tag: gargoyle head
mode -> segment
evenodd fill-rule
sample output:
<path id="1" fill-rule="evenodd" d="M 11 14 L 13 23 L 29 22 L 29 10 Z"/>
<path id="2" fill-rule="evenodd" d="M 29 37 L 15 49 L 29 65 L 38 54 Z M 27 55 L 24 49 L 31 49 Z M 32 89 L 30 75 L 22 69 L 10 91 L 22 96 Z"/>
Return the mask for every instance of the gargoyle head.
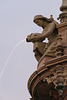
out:
<path id="1" fill-rule="evenodd" d="M 27 42 L 34 42 L 35 40 L 34 41 L 34 37 L 33 33 L 29 35 L 28 35 L 26 39 Z"/>
<path id="2" fill-rule="evenodd" d="M 40 38 L 39 39 L 40 35 L 39 33 L 33 33 L 29 35 L 28 35 L 26 39 L 27 42 L 32 42 L 33 43 L 39 41 L 40 43 L 41 39 Z"/>

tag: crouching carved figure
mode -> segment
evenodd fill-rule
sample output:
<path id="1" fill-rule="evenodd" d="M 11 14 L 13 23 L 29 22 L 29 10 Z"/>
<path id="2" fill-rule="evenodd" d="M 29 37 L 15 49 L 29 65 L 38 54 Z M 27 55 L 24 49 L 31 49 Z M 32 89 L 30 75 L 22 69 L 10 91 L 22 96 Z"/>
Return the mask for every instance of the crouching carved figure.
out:
<path id="1" fill-rule="evenodd" d="M 58 32 L 57 29 L 58 24 L 52 17 L 50 18 L 49 19 L 41 15 L 36 15 L 34 18 L 34 23 L 35 23 L 39 26 L 43 28 L 43 29 L 42 33 L 33 33 L 29 35 L 28 35 L 26 40 L 28 41 L 26 42 L 32 42 L 34 44 L 33 47 L 33 51 L 35 55 L 36 60 L 39 62 L 40 59 L 44 56 L 48 56 L 55 57 L 56 55 L 56 51 L 57 37 Z M 49 41 L 48 43 L 44 42 L 43 42 L 47 37 Z"/>

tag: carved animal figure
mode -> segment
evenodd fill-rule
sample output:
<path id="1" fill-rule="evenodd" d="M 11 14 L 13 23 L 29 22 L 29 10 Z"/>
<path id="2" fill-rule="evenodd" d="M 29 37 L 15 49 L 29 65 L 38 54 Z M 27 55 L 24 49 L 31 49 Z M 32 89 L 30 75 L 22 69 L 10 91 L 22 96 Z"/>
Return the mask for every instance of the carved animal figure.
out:
<path id="1" fill-rule="evenodd" d="M 34 44 L 33 49 L 34 54 L 35 52 L 35 57 L 37 60 L 38 61 L 44 56 L 51 56 L 55 57 L 56 55 L 56 51 L 57 37 L 58 32 L 57 29 L 58 24 L 52 17 L 52 15 L 50 19 L 49 17 L 49 19 L 41 15 L 36 15 L 34 18 L 34 23 L 35 23 L 39 26 L 43 28 L 43 29 L 42 33 L 33 33 L 29 35 L 28 35 L 26 40 L 28 41 L 26 42 L 32 42 Z M 45 43 L 42 41 L 46 39 L 47 37 L 49 41 L 48 43 Z"/>

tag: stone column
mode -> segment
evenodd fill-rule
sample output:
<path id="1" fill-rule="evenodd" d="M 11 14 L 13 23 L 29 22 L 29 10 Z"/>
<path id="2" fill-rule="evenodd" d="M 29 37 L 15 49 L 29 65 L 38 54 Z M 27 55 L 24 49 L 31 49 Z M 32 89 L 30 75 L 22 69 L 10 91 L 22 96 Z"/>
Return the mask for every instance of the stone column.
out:
<path id="1" fill-rule="evenodd" d="M 67 0 L 63 0 L 62 5 L 60 8 L 60 9 L 62 12 L 59 16 L 60 22 L 61 22 L 58 28 L 58 48 L 57 46 L 58 55 L 66 55 L 67 53 Z"/>
<path id="2" fill-rule="evenodd" d="M 62 59 L 62 55 L 63 56 L 67 55 L 67 0 L 62 0 L 62 7 L 61 5 L 60 10 L 63 12 L 59 15 L 60 23 L 58 27 L 58 35 L 57 48 L 57 55 L 61 57 Z M 57 83 L 56 81 L 57 85 L 57 88 L 60 96 L 59 100 L 67 100 L 67 92 L 66 94 L 67 88 L 67 66 L 66 65 L 62 65 L 62 63 L 56 66 L 58 67 L 56 70 L 56 75 L 57 75 L 56 79 Z"/>
<path id="3" fill-rule="evenodd" d="M 61 23 L 66 22 L 67 22 L 67 0 L 63 0 L 62 3 L 62 7 L 61 5 L 60 9 L 62 12 L 59 16 L 60 21 Z"/>

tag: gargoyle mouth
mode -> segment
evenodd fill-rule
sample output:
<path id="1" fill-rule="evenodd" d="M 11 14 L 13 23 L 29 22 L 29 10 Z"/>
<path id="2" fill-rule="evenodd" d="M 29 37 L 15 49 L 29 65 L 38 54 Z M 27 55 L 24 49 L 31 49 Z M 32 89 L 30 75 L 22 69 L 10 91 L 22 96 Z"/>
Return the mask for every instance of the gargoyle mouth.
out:
<path id="1" fill-rule="evenodd" d="M 26 41 L 29 42 L 28 38 L 26 38 Z"/>
<path id="2" fill-rule="evenodd" d="M 34 40 L 32 39 L 29 40 L 27 37 L 26 40 L 28 42 L 32 42 Z"/>

